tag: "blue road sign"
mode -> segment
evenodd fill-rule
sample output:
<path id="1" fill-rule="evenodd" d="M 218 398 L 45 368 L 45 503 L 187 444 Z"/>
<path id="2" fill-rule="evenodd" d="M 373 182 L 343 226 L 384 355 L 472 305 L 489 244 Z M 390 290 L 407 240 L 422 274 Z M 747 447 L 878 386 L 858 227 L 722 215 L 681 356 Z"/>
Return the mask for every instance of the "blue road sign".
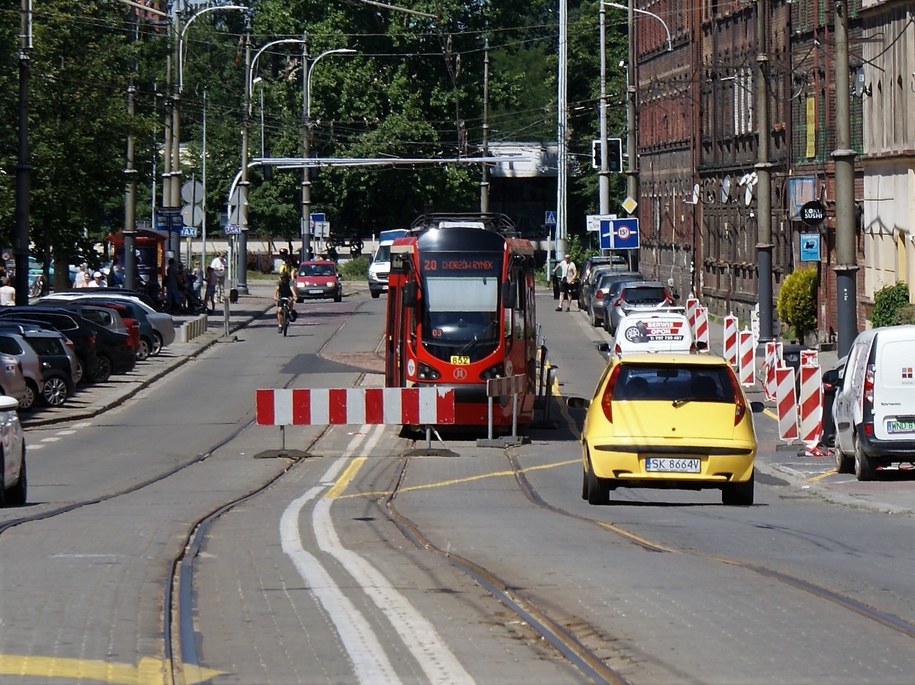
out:
<path id="1" fill-rule="evenodd" d="M 556 211 L 546 211 L 545 214 L 545 222 L 544 220 L 545 225 L 557 225 L 557 220 Z"/>
<path id="2" fill-rule="evenodd" d="M 192 226 L 183 225 L 180 230 L 180 237 L 187 238 L 198 238 L 198 232 L 196 227 Z"/>
<path id="3" fill-rule="evenodd" d="M 820 260 L 821 252 L 820 248 L 821 244 L 821 237 L 819 233 L 800 233 L 800 260 L 807 262 Z"/>
<path id="4" fill-rule="evenodd" d="M 323 213 L 311 213 L 310 218 L 312 222 L 322 222 L 326 221 L 326 215 Z"/>
<path id="5" fill-rule="evenodd" d="M 623 218 L 621 219 L 601 220 L 599 232 L 600 248 L 608 250 L 633 249 L 640 249 L 638 218 Z"/>

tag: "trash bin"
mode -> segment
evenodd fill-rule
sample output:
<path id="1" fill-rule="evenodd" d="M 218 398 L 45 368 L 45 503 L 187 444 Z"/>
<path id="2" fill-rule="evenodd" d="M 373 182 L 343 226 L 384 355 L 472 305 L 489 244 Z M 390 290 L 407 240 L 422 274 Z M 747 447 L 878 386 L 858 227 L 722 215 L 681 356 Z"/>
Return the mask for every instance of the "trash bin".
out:
<path id="1" fill-rule="evenodd" d="M 800 363 L 801 351 L 813 349 L 805 345 L 792 343 L 792 344 L 784 343 L 782 350 L 782 358 L 785 365 L 794 369 L 795 373 L 796 389 L 797 396 L 799 396 L 800 388 Z"/>

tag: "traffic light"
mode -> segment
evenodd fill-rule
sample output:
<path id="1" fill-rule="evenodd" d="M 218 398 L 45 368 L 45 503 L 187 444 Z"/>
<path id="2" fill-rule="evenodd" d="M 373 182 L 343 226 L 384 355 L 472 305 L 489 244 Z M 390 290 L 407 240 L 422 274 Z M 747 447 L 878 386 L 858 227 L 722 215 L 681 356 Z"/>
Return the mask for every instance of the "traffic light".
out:
<path id="1" fill-rule="evenodd" d="M 619 173 L 623 171 L 622 160 L 622 142 L 620 138 L 607 138 L 608 162 L 608 172 Z M 601 140 L 592 140 L 592 166 L 597 169 L 601 169 Z"/>

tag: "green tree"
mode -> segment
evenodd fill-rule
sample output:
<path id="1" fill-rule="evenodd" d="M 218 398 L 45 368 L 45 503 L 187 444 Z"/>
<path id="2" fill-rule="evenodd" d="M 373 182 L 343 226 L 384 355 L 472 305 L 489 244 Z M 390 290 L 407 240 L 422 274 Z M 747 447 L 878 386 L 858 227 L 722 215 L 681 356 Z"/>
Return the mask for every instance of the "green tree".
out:
<path id="1" fill-rule="evenodd" d="M 780 289 L 776 305 L 777 312 L 782 321 L 791 327 L 798 340 L 802 343 L 807 333 L 816 329 L 816 293 L 818 276 L 816 268 L 806 268 L 792 272 L 786 277 Z"/>

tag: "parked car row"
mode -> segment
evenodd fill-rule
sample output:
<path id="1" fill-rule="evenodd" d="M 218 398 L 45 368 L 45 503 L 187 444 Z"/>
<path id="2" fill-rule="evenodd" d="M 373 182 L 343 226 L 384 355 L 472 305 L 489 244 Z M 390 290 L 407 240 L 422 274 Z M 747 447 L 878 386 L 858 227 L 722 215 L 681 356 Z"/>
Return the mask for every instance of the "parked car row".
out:
<path id="1" fill-rule="evenodd" d="M 17 400 L 20 411 L 30 411 L 38 405 L 62 406 L 81 384 L 104 383 L 113 375 L 131 372 L 138 361 L 143 361 L 175 340 L 175 327 L 171 316 L 157 312 L 129 291 L 113 292 L 66 291 L 44 298 L 32 305 L 0 307 L 0 392 Z"/>

